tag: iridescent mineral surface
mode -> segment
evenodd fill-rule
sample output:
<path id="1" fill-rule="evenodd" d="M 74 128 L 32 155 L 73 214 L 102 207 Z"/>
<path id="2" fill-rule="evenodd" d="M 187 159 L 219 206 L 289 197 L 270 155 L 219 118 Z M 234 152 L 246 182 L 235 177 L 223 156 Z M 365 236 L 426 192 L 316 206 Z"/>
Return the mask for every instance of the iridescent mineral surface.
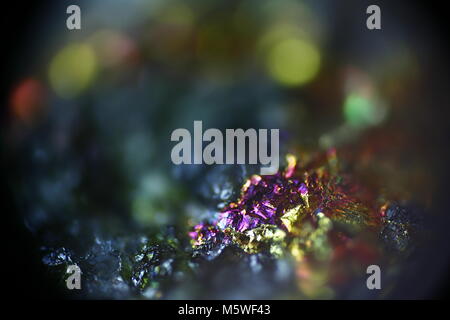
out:
<path id="1" fill-rule="evenodd" d="M 287 164 L 285 169 L 273 175 L 260 176 L 255 174 L 243 183 L 239 199 L 226 205 L 212 223 L 198 223 L 189 234 L 193 241 L 193 246 L 198 247 L 207 243 L 218 242 L 235 244 L 250 253 L 256 253 L 268 248 L 272 254 L 281 254 L 284 248 L 288 248 L 293 255 L 300 258 L 311 248 L 316 248 L 320 251 L 326 250 L 330 245 L 327 232 L 333 223 L 342 224 L 352 229 L 378 227 L 380 223 L 379 214 L 375 208 L 370 208 L 365 202 L 374 202 L 371 194 L 339 172 L 336 150 L 331 149 L 326 153 L 312 158 L 306 162 L 299 164 L 296 156 L 290 154 L 286 156 Z"/>

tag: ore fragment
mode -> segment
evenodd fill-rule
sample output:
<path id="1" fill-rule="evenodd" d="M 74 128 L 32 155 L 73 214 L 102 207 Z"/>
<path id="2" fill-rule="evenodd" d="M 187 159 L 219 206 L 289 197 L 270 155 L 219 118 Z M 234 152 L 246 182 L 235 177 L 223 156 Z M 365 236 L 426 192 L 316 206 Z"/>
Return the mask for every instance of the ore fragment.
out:
<path id="1" fill-rule="evenodd" d="M 423 223 L 422 212 L 417 208 L 404 206 L 394 203 L 386 209 L 383 218 L 382 216 L 383 227 L 380 233 L 381 238 L 390 250 L 405 251 L 411 247 L 412 239 L 419 234 Z"/>

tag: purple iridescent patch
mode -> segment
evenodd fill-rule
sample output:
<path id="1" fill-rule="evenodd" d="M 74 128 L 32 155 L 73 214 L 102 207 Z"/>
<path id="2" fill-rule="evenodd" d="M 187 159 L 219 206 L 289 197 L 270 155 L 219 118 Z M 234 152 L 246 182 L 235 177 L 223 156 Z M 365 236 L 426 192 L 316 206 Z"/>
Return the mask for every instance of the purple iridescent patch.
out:
<path id="1" fill-rule="evenodd" d="M 230 229 L 240 232 L 252 229 L 264 224 L 268 224 L 275 225 L 283 229 L 286 229 L 280 218 L 286 211 L 300 204 L 305 204 L 308 193 L 307 185 L 298 179 L 292 177 L 293 169 L 294 164 L 287 168 L 285 173 L 279 172 L 274 175 L 259 176 L 257 175 L 253 176 L 246 182 L 242 188 L 240 197 L 237 202 L 233 202 L 229 204 L 221 211 L 217 220 L 212 224 L 200 224 L 194 227 L 194 231 L 190 233 L 191 238 L 195 239 L 197 243 L 201 243 L 214 236 L 218 232 Z"/>

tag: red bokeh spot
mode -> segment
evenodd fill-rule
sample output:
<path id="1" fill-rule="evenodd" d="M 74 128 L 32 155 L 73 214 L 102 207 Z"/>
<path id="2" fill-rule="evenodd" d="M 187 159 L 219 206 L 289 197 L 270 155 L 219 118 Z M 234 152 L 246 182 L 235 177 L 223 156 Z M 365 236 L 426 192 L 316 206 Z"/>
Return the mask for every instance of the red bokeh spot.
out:
<path id="1" fill-rule="evenodd" d="M 45 90 L 43 85 L 37 80 L 32 78 L 29 78 L 22 81 L 12 92 L 10 99 L 10 104 L 12 115 L 17 118 L 23 121 L 28 123 L 33 121 L 40 112 L 44 104 L 45 96 Z"/>

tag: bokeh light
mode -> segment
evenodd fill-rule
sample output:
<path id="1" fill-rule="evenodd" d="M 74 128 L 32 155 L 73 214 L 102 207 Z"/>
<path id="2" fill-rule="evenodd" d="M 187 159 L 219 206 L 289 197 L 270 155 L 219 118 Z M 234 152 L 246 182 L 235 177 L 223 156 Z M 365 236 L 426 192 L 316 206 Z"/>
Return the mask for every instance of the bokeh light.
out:
<path id="1" fill-rule="evenodd" d="M 93 50 L 89 45 L 80 43 L 81 44 L 73 43 L 63 48 L 51 61 L 49 69 L 49 77 L 52 87 L 58 95 L 64 98 L 72 98 L 79 94 L 91 84 L 97 71 L 97 59 Z"/>
<path id="2" fill-rule="evenodd" d="M 318 73 L 320 65 L 320 55 L 318 49 L 312 44 L 300 39 L 286 39 L 276 44 L 270 51 L 267 58 L 267 67 L 272 77 L 282 85 L 291 86 L 296 86 L 305 84 L 312 80 Z"/>
<path id="3" fill-rule="evenodd" d="M 346 99 L 344 103 L 344 112 L 346 120 L 350 126 L 357 128 L 363 128 L 369 126 L 380 124 L 384 119 L 386 115 L 386 108 L 381 104 L 375 101 L 363 96 L 355 93 L 349 95 Z"/>
<path id="4" fill-rule="evenodd" d="M 37 115 L 45 105 L 46 94 L 44 85 L 39 81 L 33 78 L 29 78 L 22 81 L 13 91 L 10 98 L 10 106 L 12 109 L 12 114 L 22 121 L 29 123 L 35 119 Z"/>

